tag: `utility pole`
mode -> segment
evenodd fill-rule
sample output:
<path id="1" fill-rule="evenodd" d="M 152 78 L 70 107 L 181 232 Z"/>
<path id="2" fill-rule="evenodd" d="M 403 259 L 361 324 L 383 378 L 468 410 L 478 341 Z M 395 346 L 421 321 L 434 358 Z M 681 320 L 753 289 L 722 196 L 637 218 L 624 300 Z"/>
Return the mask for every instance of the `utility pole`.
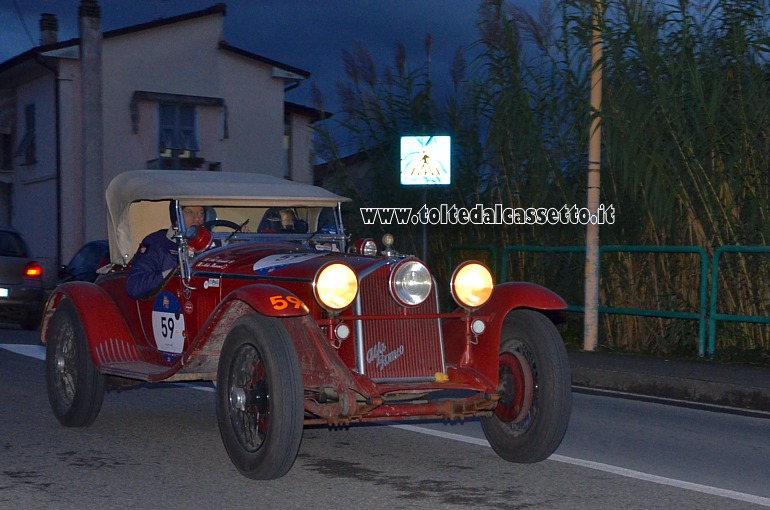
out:
<path id="1" fill-rule="evenodd" d="M 590 127 L 588 167 L 587 208 L 596 222 L 589 221 L 586 227 L 586 252 L 584 318 L 584 351 L 592 351 L 596 349 L 598 336 L 600 279 L 599 226 L 598 210 L 600 203 L 601 136 L 602 64 L 602 49 L 600 25 L 602 16 L 602 0 L 595 0 L 593 6 L 592 22 L 591 55 L 592 65 L 590 102 L 593 116 Z"/>
<path id="2" fill-rule="evenodd" d="M 83 242 L 89 241 L 103 237 L 106 224 L 106 214 L 104 204 L 103 166 L 102 57 L 101 8 L 96 0 L 81 0 L 79 9 L 80 51 L 81 79 L 82 165 L 83 214 L 81 218 Z"/>

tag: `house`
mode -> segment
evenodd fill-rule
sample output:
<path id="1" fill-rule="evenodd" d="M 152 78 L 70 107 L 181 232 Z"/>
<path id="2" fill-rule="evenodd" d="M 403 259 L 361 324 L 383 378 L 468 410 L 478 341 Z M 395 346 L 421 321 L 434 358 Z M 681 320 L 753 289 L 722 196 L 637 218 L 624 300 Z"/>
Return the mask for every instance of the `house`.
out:
<path id="1" fill-rule="evenodd" d="M 112 178 L 121 172 L 144 168 L 260 172 L 312 184 L 312 123 L 321 117 L 317 110 L 285 101 L 285 93 L 309 77 L 310 73 L 233 46 L 223 40 L 224 3 L 207 9 L 102 33 L 100 8 L 95 0 L 81 0 L 79 14 L 80 38 L 57 42 L 57 20 L 53 14 L 41 15 L 41 45 L 0 64 L 0 223 L 9 223 L 23 233 L 35 257 L 43 264 L 48 283 L 53 285 L 59 265 L 66 262 L 84 242 L 107 237 L 104 190 Z"/>

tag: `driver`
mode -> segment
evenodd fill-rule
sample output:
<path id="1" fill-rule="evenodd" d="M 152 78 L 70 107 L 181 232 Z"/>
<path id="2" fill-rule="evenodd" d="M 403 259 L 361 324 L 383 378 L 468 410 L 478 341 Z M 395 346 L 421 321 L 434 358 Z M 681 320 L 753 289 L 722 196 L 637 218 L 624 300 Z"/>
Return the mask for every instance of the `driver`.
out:
<path id="1" fill-rule="evenodd" d="M 173 239 L 176 222 L 176 212 L 173 200 L 169 206 L 169 210 L 172 226 L 167 229 L 162 229 L 150 234 L 144 238 L 133 258 L 131 267 L 126 282 L 126 292 L 132 298 L 137 300 L 146 297 L 159 287 L 169 273 L 175 269 L 178 263 L 178 245 Z M 203 225 L 205 221 L 205 208 L 201 206 L 183 206 L 182 210 L 185 228 L 189 228 Z"/>

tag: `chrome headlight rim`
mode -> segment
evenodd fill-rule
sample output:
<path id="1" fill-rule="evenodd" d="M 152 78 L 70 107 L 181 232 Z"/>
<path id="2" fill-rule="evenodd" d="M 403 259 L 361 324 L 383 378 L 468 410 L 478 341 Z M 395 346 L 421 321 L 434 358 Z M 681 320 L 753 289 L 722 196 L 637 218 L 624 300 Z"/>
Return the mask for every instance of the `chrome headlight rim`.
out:
<path id="1" fill-rule="evenodd" d="M 431 273 L 425 264 L 416 259 L 405 259 L 395 264 L 391 270 L 389 278 L 389 290 L 394 300 L 402 306 L 409 307 L 415 307 L 420 305 L 425 302 L 433 291 L 433 278 Z M 405 280 L 399 277 L 405 276 L 405 271 L 409 271 L 410 266 L 415 266 L 419 266 L 421 272 L 427 277 L 424 281 L 423 285 L 427 284 L 427 290 L 423 289 L 421 293 L 416 296 L 405 289 Z"/>
<path id="2" fill-rule="evenodd" d="M 330 261 L 319 268 L 314 276 L 312 286 L 315 299 L 322 307 L 331 313 L 336 313 L 349 307 L 355 300 L 358 295 L 360 287 L 356 273 L 349 265 L 338 261 Z M 340 285 L 330 285 L 325 281 L 321 281 L 325 277 L 329 277 L 329 271 L 339 270 L 346 274 L 348 278 L 348 282 L 355 285 L 354 291 L 341 301 L 333 301 L 335 292 L 340 290 Z"/>
<path id="3" fill-rule="evenodd" d="M 485 305 L 491 297 L 494 287 L 494 279 L 491 272 L 487 266 L 481 262 L 476 260 L 469 260 L 458 265 L 451 276 L 450 285 L 450 293 L 457 304 L 466 310 L 473 311 Z M 484 270 L 488 279 L 490 284 L 488 294 L 485 299 L 474 302 L 465 300 L 459 295 L 457 283 L 457 278 L 462 276 L 464 270 L 470 266 L 476 266 Z"/>
<path id="4" fill-rule="evenodd" d="M 378 253 L 378 248 L 376 243 L 373 239 L 369 238 L 362 238 L 355 242 L 354 246 L 357 254 L 368 256 L 376 256 Z"/>

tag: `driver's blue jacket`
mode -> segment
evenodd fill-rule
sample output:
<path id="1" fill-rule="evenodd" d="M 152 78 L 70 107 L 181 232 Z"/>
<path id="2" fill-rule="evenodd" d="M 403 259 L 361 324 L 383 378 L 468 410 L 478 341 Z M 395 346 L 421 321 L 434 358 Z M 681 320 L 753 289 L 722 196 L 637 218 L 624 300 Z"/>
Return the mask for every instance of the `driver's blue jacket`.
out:
<path id="1" fill-rule="evenodd" d="M 131 266 L 126 282 L 126 292 L 132 299 L 140 299 L 146 297 L 159 288 L 164 279 L 164 272 L 175 268 L 178 263 L 178 246 L 170 237 L 171 230 L 163 229 L 148 235 L 144 238 L 132 260 Z"/>

